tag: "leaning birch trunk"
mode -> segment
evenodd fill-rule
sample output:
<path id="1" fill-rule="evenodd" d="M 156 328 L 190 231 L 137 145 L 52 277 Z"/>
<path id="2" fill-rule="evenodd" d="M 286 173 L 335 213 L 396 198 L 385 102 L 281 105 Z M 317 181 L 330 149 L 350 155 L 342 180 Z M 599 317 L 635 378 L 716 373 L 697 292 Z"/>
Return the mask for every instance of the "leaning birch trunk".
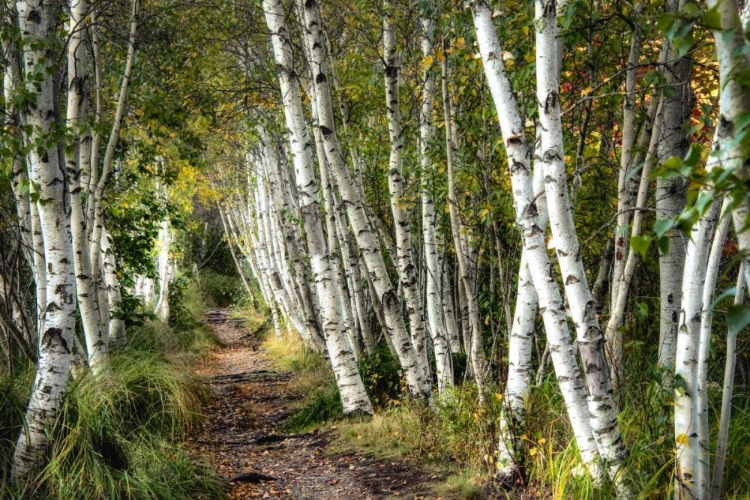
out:
<path id="1" fill-rule="evenodd" d="M 125 324 L 122 315 L 123 312 L 121 304 L 122 299 L 119 279 L 117 278 L 116 261 L 115 256 L 111 246 L 111 236 L 105 228 L 102 228 L 101 245 L 101 253 L 102 271 L 106 295 L 105 299 L 109 309 L 109 318 L 106 322 L 109 342 L 115 345 L 124 345 L 126 342 L 126 337 Z"/>
<path id="2" fill-rule="evenodd" d="M 719 29 L 712 30 L 719 62 L 720 84 L 720 113 L 717 130 L 719 150 L 718 154 L 725 168 L 735 173 L 744 188 L 750 178 L 750 168 L 747 164 L 747 152 L 744 142 L 736 139 L 741 123 L 750 111 L 750 95 L 746 82 L 738 80 L 735 75 L 744 74 L 750 66 L 750 44 L 740 26 L 747 28 L 749 15 L 746 9 L 741 21 L 737 9 L 737 3 L 730 0 L 710 0 L 707 5 L 709 9 L 716 10 L 719 15 Z M 738 201 L 738 205 L 732 213 L 734 227 L 744 267 L 746 284 L 750 282 L 750 231 L 747 224 L 750 213 L 750 203 L 744 195 Z"/>
<path id="3" fill-rule="evenodd" d="M 687 243 L 682 284 L 680 320 L 676 343 L 675 378 L 681 380 L 680 387 L 674 390 L 674 428 L 676 463 L 675 486 L 675 496 L 681 499 L 705 499 L 708 492 L 708 463 L 702 464 L 700 421 L 700 385 L 699 372 L 701 372 L 699 350 L 704 291 L 707 275 L 708 249 L 716 217 L 717 204 L 711 199 L 705 213 L 692 225 L 690 237 Z M 701 190 L 698 199 L 713 196 L 709 186 Z M 709 172 L 716 162 L 710 159 L 706 168 Z"/>
<path id="4" fill-rule="evenodd" d="M 732 410 L 732 404 L 737 349 L 737 334 L 731 336 L 728 331 L 726 342 L 727 346 L 722 397 L 721 411 L 716 450 L 716 457 L 711 485 L 711 500 L 720 500 L 722 496 L 724 469 L 727 455 L 729 432 Z M 745 272 L 743 263 L 740 268 L 733 305 L 737 306 L 742 304 L 745 290 Z"/>
<path id="5" fill-rule="evenodd" d="M 588 387 L 591 424 L 602 458 L 608 466 L 610 477 L 617 483 L 619 496 L 632 496 L 623 481 L 625 471 L 622 466 L 627 456 L 627 450 L 622 439 L 617 420 L 617 406 L 614 400 L 605 353 L 605 344 L 588 284 L 567 191 L 562 124 L 560 112 L 559 85 L 560 70 L 557 66 L 556 39 L 558 32 L 554 0 L 536 0 L 536 57 L 537 95 L 541 133 L 541 157 L 535 160 L 543 163 L 545 175 L 545 188 L 551 231 L 553 236 L 566 294 L 576 329 L 578 345 Z"/>
<path id="6" fill-rule="evenodd" d="M 339 244 L 340 240 L 337 235 L 335 203 L 333 197 L 333 189 L 330 179 L 329 169 L 325 157 L 324 147 L 317 116 L 317 110 L 315 106 L 311 106 L 311 111 L 316 154 L 318 161 L 323 194 L 326 231 L 326 238 L 334 280 L 335 300 L 341 314 L 343 334 L 347 339 L 356 361 L 361 360 L 361 347 L 356 328 L 353 322 L 353 316 L 350 297 L 345 284 L 347 280 L 344 272 L 340 248 L 344 246 Z"/>
<path id="7" fill-rule="evenodd" d="M 157 261 L 158 265 L 159 287 L 159 296 L 155 311 L 158 318 L 164 323 L 168 322 L 170 309 L 169 298 L 169 288 L 170 282 L 169 269 L 170 261 L 169 257 L 171 240 L 170 233 L 170 225 L 169 218 L 165 216 L 160 223 L 160 228 L 158 234 L 158 241 L 159 249 Z M 167 188 L 163 187 L 165 193 Z"/>
<path id="8" fill-rule="evenodd" d="M 227 241 L 227 245 L 230 251 L 231 256 L 246 292 L 252 298 L 253 292 L 244 269 L 240 260 L 237 255 L 237 252 L 229 234 L 229 230 L 227 226 L 226 219 L 223 208 L 219 206 L 219 210 L 220 219 L 222 223 L 222 227 L 226 236 Z"/>
<path id="9" fill-rule="evenodd" d="M 367 352 L 371 355 L 374 353 L 376 346 L 372 331 L 368 318 L 368 313 L 363 284 L 363 279 L 360 271 L 359 260 L 354 244 L 346 228 L 346 214 L 339 197 L 333 191 L 336 214 L 336 228 L 339 240 L 342 244 L 342 255 L 346 271 L 348 273 L 352 287 L 352 293 L 359 323 L 361 333 Z"/>
<path id="10" fill-rule="evenodd" d="M 129 86 L 136 55 L 136 38 L 140 8 L 140 0 L 133 0 L 128 39 L 128 50 L 111 132 L 104 156 L 101 177 L 95 179 L 94 173 L 98 171 L 98 153 L 99 131 L 95 132 L 91 149 L 91 168 L 89 197 L 87 211 L 87 226 L 89 237 L 89 254 L 92 272 L 96 276 L 100 271 L 104 273 L 108 295 L 110 296 L 109 307 L 105 308 L 100 300 L 100 318 L 103 325 L 108 324 L 108 338 L 118 343 L 125 343 L 125 322 L 117 316 L 121 311 L 119 304 L 111 302 L 114 294 L 119 302 L 120 286 L 116 273 L 107 271 L 108 267 L 114 270 L 114 258 L 109 243 L 102 241 L 105 232 L 102 203 L 104 193 L 112 168 L 125 114 Z M 97 123 L 101 118 L 101 63 L 97 35 L 95 29 L 92 41 L 94 48 L 94 61 L 96 84 L 96 95 Z M 111 253 L 111 264 L 101 260 Z M 109 318 L 104 317 L 109 313 Z M 106 252 L 105 246 L 109 248 Z"/>
<path id="11" fill-rule="evenodd" d="M 689 148 L 689 139 L 686 133 L 685 124 L 689 117 L 690 107 L 690 75 L 692 64 L 692 57 L 688 55 L 675 59 L 676 50 L 668 40 L 664 40 L 663 48 L 666 53 L 664 75 L 667 85 L 664 90 L 663 119 L 658 150 L 658 156 L 660 164 L 674 156 L 683 158 Z M 666 233 L 669 243 L 669 249 L 667 253 L 660 252 L 659 260 L 660 276 L 660 313 L 659 366 L 663 368 L 667 374 L 674 371 L 676 342 L 677 342 L 682 283 L 685 260 L 685 240 L 679 229 L 673 228 Z M 681 213 L 686 204 L 685 183 L 682 177 L 672 179 L 658 178 L 657 183 L 656 202 L 657 220 L 667 220 Z M 666 4 L 665 10 L 677 14 L 683 2 L 680 0 L 669 0 Z M 671 381 L 667 380 L 665 387 L 671 388 Z"/>
<path id="12" fill-rule="evenodd" d="M 39 221 L 39 217 L 36 203 L 32 203 L 30 194 L 35 188 L 29 181 L 23 154 L 18 150 L 13 160 L 11 174 L 11 187 L 15 200 L 21 235 L 21 242 L 23 246 L 23 254 L 33 275 L 36 291 L 36 299 L 34 311 L 34 319 L 37 329 L 29 328 L 30 337 L 28 342 L 32 345 L 37 344 L 37 332 L 42 330 L 41 316 L 46 304 L 46 270 L 43 241 Z M 23 143 L 22 126 L 25 118 L 13 104 L 19 88 L 23 83 L 20 54 L 17 49 L 15 39 L 3 37 L 2 46 L 4 57 L 3 94 L 5 101 L 5 111 L 16 126 L 16 138 L 19 144 Z M 2 20 L 10 26 L 17 26 L 18 18 L 15 8 L 10 4 L 5 11 Z"/>
<path id="13" fill-rule="evenodd" d="M 71 356 L 75 334 L 76 311 L 75 298 L 75 274 L 70 226 L 65 197 L 63 167 L 56 142 L 48 147 L 32 148 L 28 156 L 30 179 L 38 188 L 39 201 L 35 203 L 38 209 L 41 230 L 44 235 L 44 254 L 47 268 L 46 283 L 46 302 L 43 308 L 43 329 L 39 334 L 39 357 L 36 375 L 22 430 L 16 446 L 11 476 L 16 482 L 28 481 L 40 468 L 49 444 L 47 428 L 57 417 L 70 370 Z M 54 125 L 54 86 L 49 64 L 55 59 L 51 52 L 55 27 L 50 24 L 48 11 L 54 7 L 37 0 L 22 0 L 17 3 L 20 30 L 26 42 L 23 47 L 23 66 L 34 73 L 25 74 L 26 91 L 35 96 L 35 105 L 22 110 L 25 122 L 32 128 L 25 142 L 29 144 L 47 144 Z"/>
<path id="14" fill-rule="evenodd" d="M 399 80 L 400 76 L 400 56 L 397 50 L 396 31 L 391 18 L 394 8 L 389 0 L 385 0 L 384 5 L 383 34 L 385 93 L 388 128 L 390 140 L 390 156 L 388 170 L 388 184 L 390 196 L 390 206 L 394 221 L 395 240 L 398 274 L 400 289 L 405 298 L 412 340 L 420 355 L 421 364 L 427 366 L 425 345 L 424 318 L 411 240 L 410 219 L 404 196 L 404 182 L 402 170 L 403 131 L 400 104 Z M 442 360 L 437 360 L 438 380 L 438 391 L 442 392 L 445 387 L 445 377 L 440 375 L 445 372 L 440 364 Z M 430 321 L 430 331 L 434 330 L 432 321 Z M 428 298 L 428 313 L 430 307 Z"/>
<path id="15" fill-rule="evenodd" d="M 346 339 L 335 286 L 335 279 L 320 217 L 320 199 L 307 137 L 299 86 L 292 64 L 290 42 L 288 38 L 283 9 L 280 0 L 264 0 L 264 8 L 273 46 L 290 137 L 290 146 L 293 153 L 299 202 L 316 289 L 321 309 L 322 326 L 331 363 L 338 385 L 345 414 L 373 414 L 373 409 L 368 397 L 351 348 Z"/>
<path id="16" fill-rule="evenodd" d="M 618 179 L 617 213 L 616 218 L 614 261 L 611 292 L 611 303 L 613 309 L 618 297 L 620 280 L 623 273 L 629 248 L 628 243 L 628 226 L 630 221 L 631 191 L 628 180 L 631 169 L 638 166 L 633 164 L 633 151 L 636 140 L 636 130 L 635 123 L 636 119 L 635 98 L 637 68 L 641 47 L 641 26 L 635 22 L 631 35 L 631 44 L 626 75 L 625 93 L 623 105 L 623 121 L 622 146 Z M 615 342 L 622 342 L 621 334 L 615 339 L 607 338 L 610 351 L 614 351 L 613 347 Z M 643 10 L 643 4 L 639 3 L 635 5 L 635 14 L 638 18 Z M 619 358 L 615 358 L 613 362 L 619 365 Z"/>
<path id="17" fill-rule="evenodd" d="M 720 221 L 716 228 L 707 262 L 704 286 L 702 292 L 702 304 L 698 345 L 698 364 L 696 372 L 697 383 L 696 388 L 697 395 L 695 403 L 698 423 L 698 441 L 700 448 L 699 465 L 701 469 L 700 475 L 703 485 L 703 495 L 705 499 L 711 498 L 709 410 L 708 393 L 708 375 L 711 346 L 712 323 L 713 315 L 712 306 L 725 242 L 731 220 L 728 208 L 730 201 L 724 198 L 720 215 Z M 714 219 L 716 211 L 714 207 Z"/>
<path id="18" fill-rule="evenodd" d="M 451 279 L 449 271 L 449 267 L 446 262 L 447 255 L 444 255 L 442 261 L 442 300 L 444 321 L 446 328 L 451 353 L 460 353 L 462 349 L 460 334 L 455 312 L 454 299 L 451 286 Z"/>
<path id="19" fill-rule="evenodd" d="M 554 269 L 547 254 L 545 238 L 538 221 L 538 210 L 535 201 L 529 162 L 530 153 L 524 133 L 523 123 L 501 58 L 502 50 L 497 37 L 492 17 L 492 11 L 483 0 L 472 3 L 474 24 L 489 86 L 496 107 L 508 161 L 518 225 L 521 231 L 523 244 L 528 260 L 528 266 L 538 297 L 557 378 L 583 463 L 595 480 L 600 480 L 602 472 L 597 445 L 592 431 L 586 392 L 576 358 L 575 348 L 571 343 L 561 296 L 554 277 Z"/>
<path id="20" fill-rule="evenodd" d="M 421 172 L 420 181 L 421 216 L 425 279 L 425 300 L 430 333 L 434 337 L 441 339 L 441 345 L 448 338 L 440 309 L 441 294 L 440 285 L 439 247 L 437 242 L 435 208 L 432 192 L 433 165 L 430 157 L 431 143 L 434 134 L 433 117 L 435 81 L 433 57 L 433 21 L 426 17 L 421 20 L 421 44 L 423 72 L 423 81 L 419 117 L 419 160 Z M 429 369 L 424 336 L 417 338 L 413 333 L 412 338 L 423 365 Z M 443 386 L 445 374 L 438 374 L 439 386 Z"/>
<path id="21" fill-rule="evenodd" d="M 508 353 L 508 374 L 500 420 L 500 433 L 498 447 L 498 461 L 496 477 L 502 481 L 512 480 L 517 472 L 515 452 L 520 444 L 518 437 L 523 434 L 525 423 L 526 407 L 532 375 L 532 349 L 536 318 L 538 310 L 538 297 L 528 267 L 527 251 L 523 249 L 519 269 L 516 307 L 510 334 Z M 533 186 L 538 214 L 537 219 L 541 231 L 546 232 L 548 219 L 542 164 L 534 161 Z M 540 373 L 541 374 L 548 357 L 538 353 L 541 359 Z M 537 149 L 541 147 L 541 141 L 538 136 L 535 144 Z M 541 130 L 537 126 L 537 136 Z"/>
<path id="22" fill-rule="evenodd" d="M 322 155 L 320 165 L 321 182 L 323 189 L 323 194 L 327 241 L 332 265 L 335 284 L 336 297 L 342 317 L 342 327 L 356 361 L 361 360 L 361 347 L 356 329 L 353 323 L 353 316 L 348 292 L 345 285 L 346 280 L 339 248 L 339 240 L 336 228 L 336 216 L 333 199 L 333 190 L 327 165 Z M 315 137 L 318 143 L 319 137 Z M 319 132 L 315 135 L 320 136 Z"/>
<path id="23" fill-rule="evenodd" d="M 304 251 L 289 219 L 299 217 L 299 211 L 297 207 L 290 203 L 281 183 L 282 171 L 285 167 L 281 162 L 277 147 L 270 138 L 263 127 L 259 125 L 258 130 L 264 146 L 267 171 L 266 174 L 269 181 L 271 193 L 274 199 L 274 209 L 280 223 L 284 247 L 294 272 L 297 291 L 300 296 L 301 310 L 304 322 L 313 340 L 322 350 L 323 344 L 313 298 L 313 293 L 308 280 L 308 270 L 302 257 Z"/>
<path id="24" fill-rule="evenodd" d="M 322 36 L 322 24 L 316 0 L 308 0 L 304 6 L 304 22 L 306 42 L 312 55 L 311 66 L 313 74 L 315 103 L 317 107 L 320 128 L 326 149 L 326 158 L 337 183 L 342 201 L 346 207 L 348 217 L 383 310 L 387 329 L 395 348 L 411 394 L 415 397 L 431 399 L 431 386 L 429 378 L 421 368 L 417 353 L 412 343 L 400 310 L 398 298 L 392 286 L 382 254 L 380 243 L 377 236 L 373 231 L 361 197 L 346 165 L 335 132 L 334 114 L 330 94 L 326 64 L 326 46 Z"/>
<path id="25" fill-rule="evenodd" d="M 638 252 L 628 251 L 625 266 L 619 277 L 617 287 L 618 291 L 616 299 L 613 303 L 606 329 L 606 335 L 610 352 L 610 371 L 613 384 L 619 383 L 620 369 L 622 358 L 622 335 L 620 331 L 624 319 L 630 285 L 638 262 Z M 648 197 L 651 180 L 650 173 L 655 164 L 657 157 L 657 148 L 660 136 L 661 123 L 663 115 L 661 111 L 661 97 L 656 97 L 660 102 L 655 118 L 648 150 L 642 170 L 632 223 L 630 241 L 640 235 L 644 216 L 644 210 Z"/>
<path id="26" fill-rule="evenodd" d="M 72 137 L 72 153 L 67 156 L 68 185 L 71 215 L 71 223 L 76 279 L 77 300 L 88 354 L 88 363 L 94 373 L 98 373 L 107 356 L 108 338 L 102 327 L 96 285 L 96 277 L 92 269 L 88 245 L 88 233 L 81 195 L 82 188 L 80 179 L 81 173 L 80 165 L 91 152 L 85 146 L 80 130 L 86 119 L 87 107 L 86 49 L 83 42 L 86 25 L 87 5 L 85 0 L 74 0 L 70 6 L 68 54 L 67 125 Z"/>
<path id="27" fill-rule="evenodd" d="M 449 93 L 447 74 L 447 55 L 441 63 L 442 69 L 442 90 L 446 147 L 447 176 L 448 180 L 448 202 L 452 234 L 461 283 L 464 289 L 469 312 L 469 317 L 471 325 L 471 347 L 468 353 L 470 359 L 478 389 L 479 400 L 484 402 L 486 387 L 486 360 L 484 355 L 482 330 L 479 315 L 479 307 L 474 288 L 470 275 L 469 263 L 461 242 L 461 225 L 458 212 L 458 200 L 455 182 L 453 155 L 455 148 L 451 125 L 450 104 L 451 97 Z"/>

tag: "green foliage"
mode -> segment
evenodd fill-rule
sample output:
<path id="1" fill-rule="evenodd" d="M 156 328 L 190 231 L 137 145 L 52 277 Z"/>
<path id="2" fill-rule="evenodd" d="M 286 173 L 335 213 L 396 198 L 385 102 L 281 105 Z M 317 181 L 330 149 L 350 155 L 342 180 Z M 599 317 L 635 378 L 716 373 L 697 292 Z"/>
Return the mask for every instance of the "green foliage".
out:
<path id="1" fill-rule="evenodd" d="M 209 307 L 227 307 L 231 305 L 242 305 L 247 299 L 247 294 L 244 288 L 240 277 L 235 273 L 230 275 L 224 274 L 208 269 L 204 269 L 200 271 L 198 285 L 201 293 Z M 231 265 L 230 270 L 234 270 L 234 264 Z"/>
<path id="2" fill-rule="evenodd" d="M 374 406 L 387 406 L 391 400 L 397 399 L 404 394 L 404 389 L 400 364 L 385 344 L 381 344 L 370 354 L 363 353 L 363 358 L 359 363 L 359 370 L 369 396 Z"/>
<path id="3" fill-rule="evenodd" d="M 28 498 L 97 500 L 102 499 L 225 499 L 224 485 L 207 465 L 198 461 L 182 443 L 187 435 L 202 424 L 208 395 L 200 379 L 191 373 L 188 362 L 213 341 L 210 332 L 198 322 L 201 310 L 200 298 L 188 282 L 183 299 L 175 308 L 184 312 L 173 328 L 158 322 L 150 322 L 130 331 L 130 341 L 127 347 L 112 351 L 107 368 L 95 378 L 90 372 L 70 383 L 64 398 L 60 415 L 49 429 L 52 444 L 49 462 L 29 485 L 12 487 L 7 481 L 13 448 L 21 426 L 30 383 L 29 374 L 15 379 L 0 379 L 0 477 L 0 497 L 14 499 Z"/>
<path id="4" fill-rule="evenodd" d="M 302 431 L 323 423 L 332 421 L 341 418 L 343 414 L 343 408 L 337 385 L 335 380 L 331 380 L 325 385 L 319 388 L 307 396 L 304 401 L 285 422 L 284 428 L 291 431 Z"/>

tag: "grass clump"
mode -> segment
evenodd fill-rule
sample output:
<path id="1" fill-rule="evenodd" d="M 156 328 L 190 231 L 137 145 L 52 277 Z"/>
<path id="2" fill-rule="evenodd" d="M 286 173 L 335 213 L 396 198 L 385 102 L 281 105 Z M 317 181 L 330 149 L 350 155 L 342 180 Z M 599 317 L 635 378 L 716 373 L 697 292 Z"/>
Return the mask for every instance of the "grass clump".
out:
<path id="1" fill-rule="evenodd" d="M 186 281 L 181 302 L 173 302 L 173 313 L 179 318 L 168 326 L 155 321 L 131 329 L 128 347 L 111 350 L 106 368 L 94 377 L 90 372 L 69 383 L 58 418 L 48 427 L 52 443 L 45 466 L 28 485 L 10 485 L 8 480 L 14 445 L 20 431 L 32 376 L 0 382 L 0 498 L 17 499 L 72 499 L 77 500 L 120 499 L 147 500 L 226 499 L 223 483 L 207 465 L 197 460 L 183 444 L 188 434 L 202 424 L 208 395 L 200 379 L 191 373 L 188 363 L 196 358 L 205 345 L 212 343 L 210 332 L 200 322 L 200 308 L 192 308 L 190 301 L 199 305 L 193 285 Z"/>
<path id="2" fill-rule="evenodd" d="M 270 360 L 275 368 L 282 371 L 289 371 L 295 374 L 291 387 L 295 394 L 299 396 L 301 401 L 296 407 L 294 413 L 286 420 L 284 428 L 289 431 L 296 432 L 310 429 L 320 424 L 338 419 L 343 416 L 343 408 L 338 389 L 331 369 L 328 362 L 322 354 L 306 349 L 298 339 L 285 337 L 279 338 L 272 334 L 268 334 L 263 345 L 266 357 Z"/>

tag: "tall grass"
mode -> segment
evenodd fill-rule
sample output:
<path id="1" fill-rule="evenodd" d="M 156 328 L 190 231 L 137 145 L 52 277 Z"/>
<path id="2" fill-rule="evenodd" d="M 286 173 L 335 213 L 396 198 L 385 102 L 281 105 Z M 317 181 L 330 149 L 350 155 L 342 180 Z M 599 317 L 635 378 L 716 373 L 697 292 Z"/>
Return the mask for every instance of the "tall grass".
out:
<path id="1" fill-rule="evenodd" d="M 360 368 L 368 390 L 377 407 L 375 418 L 336 421 L 339 437 L 336 448 L 356 450 L 388 459 L 402 457 L 419 461 L 425 467 L 438 469 L 448 479 L 435 490 L 438 495 L 466 498 L 538 498 L 548 500 L 607 500 L 614 497 L 614 486 L 607 480 L 596 486 L 583 470 L 563 401 L 553 372 L 530 392 L 525 429 L 520 430 L 520 464 L 523 475 L 513 492 L 493 484 L 502 398 L 499 388 L 492 388 L 485 404 L 479 404 L 474 384 L 464 384 L 437 399 L 433 409 L 405 397 L 398 367 L 385 349 L 361 361 Z M 671 396 L 660 388 L 661 373 L 643 368 L 650 362 L 635 353 L 622 383 L 620 424 L 630 455 L 626 464 L 633 489 L 645 498 L 669 498 L 673 484 L 673 437 Z M 305 429 L 328 424 L 340 415 L 333 410 L 338 403 L 338 391 L 322 357 L 306 352 L 297 344 L 271 340 L 269 352 L 279 367 L 297 372 L 303 399 L 288 424 L 294 429 Z M 738 394 L 735 398 L 726 471 L 725 499 L 750 498 L 750 401 L 745 394 Z M 721 398 L 720 387 L 714 383 L 709 390 L 712 431 L 715 437 Z"/>
<path id="2" fill-rule="evenodd" d="M 204 305 L 193 282 L 186 281 L 176 289 L 169 326 L 157 322 L 131 329 L 128 347 L 112 350 L 107 368 L 95 377 L 88 373 L 70 383 L 57 420 L 48 427 L 52 444 L 45 466 L 33 481 L 25 485 L 10 485 L 8 480 L 13 448 L 23 421 L 23 412 L 30 388 L 30 375 L 14 380 L 0 380 L 0 499 L 78 499 L 82 500 L 115 499 L 151 500 L 218 499 L 226 498 L 223 484 L 210 468 L 186 449 L 183 443 L 187 435 L 202 424 L 208 395 L 201 381 L 190 372 L 190 365 L 213 340 L 210 331 L 199 321 Z"/>

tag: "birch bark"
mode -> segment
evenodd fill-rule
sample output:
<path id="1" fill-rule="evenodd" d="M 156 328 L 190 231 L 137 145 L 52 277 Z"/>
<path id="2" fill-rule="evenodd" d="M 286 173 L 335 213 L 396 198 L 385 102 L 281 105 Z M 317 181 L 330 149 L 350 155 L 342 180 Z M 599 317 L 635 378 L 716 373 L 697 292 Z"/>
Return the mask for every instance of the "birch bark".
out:
<path id="1" fill-rule="evenodd" d="M 397 48 L 396 31 L 392 21 L 393 7 L 390 1 L 386 0 L 384 4 L 383 35 L 385 93 L 388 127 L 390 142 L 390 154 L 388 170 L 388 183 L 390 198 L 390 206 L 394 221 L 396 253 L 400 289 L 405 297 L 411 336 L 420 357 L 420 361 L 426 368 L 427 362 L 424 347 L 425 336 L 424 329 L 424 317 L 413 253 L 407 201 L 404 197 L 404 182 L 402 168 L 403 133 L 400 100 L 399 81 L 401 70 L 399 55 Z M 442 392 L 445 378 L 440 376 L 441 367 L 438 367 L 438 390 Z M 430 321 L 431 334 L 434 327 Z"/>
<path id="2" fill-rule="evenodd" d="M 286 34 L 285 18 L 280 0 L 264 0 L 264 9 L 268 26 L 271 31 L 275 57 L 279 71 L 279 77 L 290 136 L 290 143 L 293 153 L 300 211 L 302 216 L 316 289 L 321 308 L 322 324 L 329 355 L 342 400 L 345 414 L 373 414 L 373 408 L 367 395 L 350 345 L 346 340 L 341 310 L 337 298 L 336 281 L 320 218 L 320 199 L 308 142 L 298 82 L 292 65 L 290 42 Z"/>
<path id="3" fill-rule="evenodd" d="M 86 27 L 87 4 L 85 0 L 73 0 L 70 5 L 68 56 L 67 109 L 67 126 L 72 138 L 72 153 L 67 156 L 68 188 L 69 192 L 77 297 L 88 355 L 88 363 L 94 373 L 98 373 L 107 356 L 108 338 L 102 328 L 95 277 L 91 267 L 88 244 L 88 233 L 81 195 L 82 194 L 80 161 L 90 153 L 84 145 L 82 128 L 86 127 L 85 123 L 87 110 L 87 57 L 83 40 Z"/>
<path id="4" fill-rule="evenodd" d="M 727 335 L 727 346 L 723 385 L 721 409 L 716 451 L 716 457 L 711 485 L 711 500 L 718 500 L 722 499 L 723 477 L 727 454 L 729 431 L 732 409 L 732 399 L 733 395 L 737 348 L 737 335 Z M 735 292 L 734 305 L 742 305 L 745 291 L 745 275 L 743 262 L 740 268 Z"/>
<path id="5" fill-rule="evenodd" d="M 663 124 L 658 149 L 659 162 L 663 162 L 674 155 L 682 159 L 687 151 L 689 144 L 684 125 L 690 113 L 690 75 L 693 58 L 689 55 L 675 58 L 676 50 L 669 41 L 665 39 L 664 48 L 666 55 L 664 76 L 667 82 L 663 106 Z M 685 241 L 681 232 L 675 228 L 666 233 L 669 243 L 669 251 L 665 253 L 660 252 L 659 262 L 660 272 L 660 316 L 659 365 L 668 372 L 672 372 L 675 366 L 675 352 L 678 330 L 682 283 L 685 260 Z M 682 212 L 686 203 L 684 179 L 678 177 L 673 179 L 659 178 L 657 182 L 656 203 L 657 221 L 670 219 Z M 665 6 L 668 12 L 677 13 L 685 0 L 669 0 Z"/>
<path id="6" fill-rule="evenodd" d="M 336 182 L 351 225 L 383 310 L 388 331 L 395 347 L 412 396 L 420 398 L 431 399 L 430 381 L 420 365 L 418 356 L 404 323 L 399 306 L 398 298 L 393 288 L 382 256 L 380 243 L 377 236 L 373 231 L 361 197 L 346 165 L 336 136 L 333 109 L 328 82 L 326 63 L 326 46 L 322 34 L 322 22 L 315 0 L 308 0 L 304 6 L 305 41 L 312 55 L 311 65 L 313 74 L 315 101 L 318 113 L 319 125 L 324 140 L 326 157 Z"/>
<path id="7" fill-rule="evenodd" d="M 537 0 L 535 4 L 536 18 L 536 44 L 537 94 L 542 143 L 542 156 L 536 160 L 543 163 L 545 175 L 544 181 L 551 229 L 553 236 L 566 294 L 576 329 L 578 346 L 588 387 L 591 425 L 600 452 L 609 469 L 610 476 L 618 483 L 620 496 L 630 496 L 622 480 L 624 472 L 622 466 L 627 454 L 617 421 L 617 406 L 614 400 L 605 353 L 605 345 L 584 268 L 567 190 L 563 139 L 559 95 L 559 73 L 556 51 L 556 39 L 558 31 L 554 0 Z"/>
<path id="8" fill-rule="evenodd" d="M 599 461 L 599 451 L 592 431 L 590 415 L 586 402 L 587 394 L 578 366 L 574 347 L 571 343 L 562 301 L 554 276 L 554 270 L 547 254 L 545 238 L 538 221 L 539 210 L 535 202 L 529 161 L 530 151 L 526 142 L 523 125 L 512 90 L 501 59 L 502 49 L 499 43 L 492 18 L 492 9 L 482 0 L 472 3 L 474 25 L 490 90 L 497 109 L 500 126 L 507 155 L 518 223 L 528 261 L 528 267 L 537 293 L 558 381 L 582 460 L 592 476 L 598 480 L 602 473 Z"/>
<path id="9" fill-rule="evenodd" d="M 46 426 L 56 419 L 69 373 L 75 331 L 75 275 L 70 223 L 66 208 L 63 166 L 56 143 L 47 145 L 54 126 L 54 87 L 52 75 L 48 70 L 53 61 L 52 42 L 54 26 L 50 22 L 49 10 L 54 8 L 37 0 L 22 0 L 16 3 L 21 32 L 26 42 L 23 47 L 23 61 L 26 90 L 35 96 L 35 104 L 23 110 L 24 120 L 31 128 L 25 142 L 42 145 L 31 149 L 29 156 L 30 180 L 37 185 L 39 198 L 37 206 L 41 231 L 44 235 L 44 255 L 47 268 L 46 285 L 46 301 L 44 305 L 42 327 L 40 334 L 38 366 L 23 428 L 16 446 L 12 470 L 13 480 L 21 482 L 28 480 L 39 469 L 49 442 Z"/>
<path id="10" fill-rule="evenodd" d="M 690 239 L 687 243 L 682 284 L 682 295 L 680 319 L 676 343 L 675 376 L 681 380 L 680 388 L 674 391 L 674 429 L 676 460 L 675 497 L 703 499 L 708 486 L 707 467 L 701 466 L 699 399 L 699 342 L 703 304 L 703 291 L 706 278 L 706 269 L 708 253 L 708 243 L 716 215 L 716 205 L 712 204 L 707 213 L 693 225 Z"/>

